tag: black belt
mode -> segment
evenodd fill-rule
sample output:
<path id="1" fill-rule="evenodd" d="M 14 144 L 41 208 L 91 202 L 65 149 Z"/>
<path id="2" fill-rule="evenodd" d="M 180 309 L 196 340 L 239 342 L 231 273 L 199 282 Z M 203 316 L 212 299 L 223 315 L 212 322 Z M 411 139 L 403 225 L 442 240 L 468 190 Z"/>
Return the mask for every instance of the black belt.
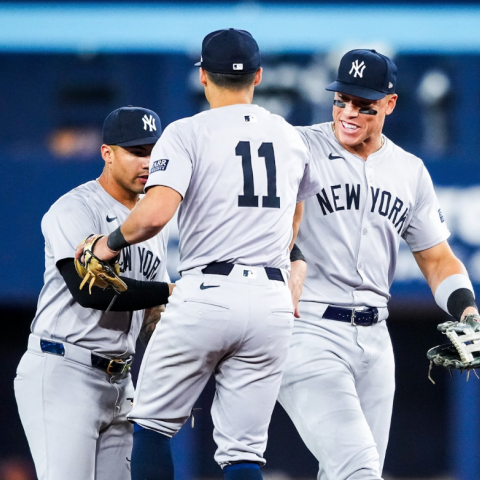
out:
<path id="1" fill-rule="evenodd" d="M 123 373 L 127 373 L 129 370 L 134 357 L 125 360 L 119 359 L 110 359 L 91 353 L 91 365 L 111 375 Z M 62 343 L 41 339 L 40 342 L 41 350 L 44 352 L 56 355 L 63 356 L 65 355 L 65 348 Z"/>
<path id="2" fill-rule="evenodd" d="M 330 306 L 329 305 L 323 315 L 323 318 L 333 320 L 348 322 L 353 325 L 364 326 L 370 326 L 377 323 L 379 316 L 377 307 L 368 307 L 367 309 L 359 310 Z"/>
<path id="3" fill-rule="evenodd" d="M 228 276 L 234 268 L 235 264 L 226 262 L 213 262 L 202 269 L 202 273 L 207 274 L 211 274 Z M 264 269 L 269 280 L 273 280 L 285 282 L 281 270 L 277 268 L 265 267 L 259 267 Z M 248 276 L 248 269 L 245 269 L 244 276 Z"/>

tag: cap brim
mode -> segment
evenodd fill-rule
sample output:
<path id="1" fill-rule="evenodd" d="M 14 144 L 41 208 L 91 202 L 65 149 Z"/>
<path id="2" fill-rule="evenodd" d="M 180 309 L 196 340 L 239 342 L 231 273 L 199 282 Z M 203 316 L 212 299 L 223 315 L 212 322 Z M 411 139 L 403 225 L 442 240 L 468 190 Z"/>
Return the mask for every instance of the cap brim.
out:
<path id="1" fill-rule="evenodd" d="M 146 137 L 138 139 L 136 139 L 124 142 L 118 143 L 116 145 L 124 147 L 129 146 L 133 146 L 146 145 L 155 144 L 159 138 L 160 137 L 153 137 L 149 136 L 151 137 Z"/>
<path id="2" fill-rule="evenodd" d="M 325 88 L 326 90 L 331 91 L 352 95 L 361 98 L 369 100 L 379 100 L 383 98 L 387 95 L 385 92 L 381 92 L 361 86 L 337 81 L 334 81 Z"/>

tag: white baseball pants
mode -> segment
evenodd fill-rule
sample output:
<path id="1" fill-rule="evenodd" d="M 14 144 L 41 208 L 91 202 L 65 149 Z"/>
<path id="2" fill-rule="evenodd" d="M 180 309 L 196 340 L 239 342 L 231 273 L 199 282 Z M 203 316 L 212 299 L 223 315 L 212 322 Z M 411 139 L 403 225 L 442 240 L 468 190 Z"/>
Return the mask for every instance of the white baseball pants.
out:
<path id="1" fill-rule="evenodd" d="M 268 427 L 279 389 L 293 324 L 293 311 L 291 295 L 286 283 L 268 279 L 263 268 L 237 265 L 228 276 L 203 274 L 200 267 L 184 273 L 173 293 L 145 353 L 139 375 L 133 409 L 128 417 L 144 427 L 171 437 L 177 433 L 190 416 L 193 407 L 211 375 L 215 375 L 216 391 L 212 408 L 215 441 L 218 447 L 214 458 L 221 466 L 240 461 L 265 462 L 263 455 L 266 445 Z"/>
<path id="2" fill-rule="evenodd" d="M 393 350 L 385 321 L 371 326 L 353 326 L 349 323 L 319 318 L 316 314 L 318 307 L 312 302 L 303 302 L 299 305 L 302 319 L 296 319 L 290 348 L 279 397 L 279 401 L 291 418 L 306 445 L 319 462 L 318 480 L 380 480 L 388 439 L 395 387 Z"/>
<path id="3" fill-rule="evenodd" d="M 129 460 L 131 456 L 133 427 L 125 418 L 131 407 L 131 400 L 126 399 L 133 397 L 133 386 L 130 375 L 112 376 L 88 365 L 91 351 L 65 343 L 65 357 L 44 353 L 40 348 L 40 336 L 30 335 L 28 349 L 20 361 L 14 383 L 16 399 L 21 420 L 27 437 L 39 480 L 130 480 L 130 469 Z"/>

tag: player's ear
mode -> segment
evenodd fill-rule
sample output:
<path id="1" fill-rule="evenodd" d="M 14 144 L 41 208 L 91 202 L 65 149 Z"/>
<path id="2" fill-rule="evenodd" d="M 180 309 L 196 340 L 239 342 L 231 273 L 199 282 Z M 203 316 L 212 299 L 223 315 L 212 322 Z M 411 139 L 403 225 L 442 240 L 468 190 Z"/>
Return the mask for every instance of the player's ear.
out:
<path id="1" fill-rule="evenodd" d="M 199 78 L 201 85 L 206 86 L 207 86 L 208 77 L 205 71 L 201 66 L 199 69 Z"/>
<path id="2" fill-rule="evenodd" d="M 103 144 L 101 147 L 101 155 L 104 160 L 106 164 L 112 163 L 112 159 L 113 153 L 112 147 L 106 144 Z"/>
<path id="3" fill-rule="evenodd" d="M 261 83 L 262 78 L 263 68 L 261 67 L 255 72 L 254 86 L 256 86 Z"/>
<path id="4" fill-rule="evenodd" d="M 398 96 L 397 94 L 391 94 L 393 95 L 389 95 L 386 112 L 385 111 L 386 115 L 390 115 L 393 111 L 396 105 L 396 103 Z"/>

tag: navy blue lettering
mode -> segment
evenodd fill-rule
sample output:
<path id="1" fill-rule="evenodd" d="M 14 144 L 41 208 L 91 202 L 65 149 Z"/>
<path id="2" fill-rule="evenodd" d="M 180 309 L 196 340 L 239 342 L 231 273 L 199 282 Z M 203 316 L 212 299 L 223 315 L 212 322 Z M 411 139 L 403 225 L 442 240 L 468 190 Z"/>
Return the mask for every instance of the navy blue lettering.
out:
<path id="1" fill-rule="evenodd" d="M 242 157 L 242 165 L 244 180 L 244 194 L 238 196 L 238 207 L 258 207 L 258 196 L 254 194 L 254 183 L 250 142 L 240 141 L 237 145 L 235 151 L 236 155 Z M 267 191 L 268 195 L 262 197 L 262 207 L 267 208 L 280 208 L 280 197 L 277 196 L 276 175 L 276 167 L 274 150 L 272 142 L 263 142 L 258 150 L 258 155 L 265 158 L 267 177 Z"/>
<path id="2" fill-rule="evenodd" d="M 153 281 L 155 278 L 158 272 L 158 268 L 160 264 L 161 263 L 159 258 L 157 257 L 156 257 L 152 268 L 150 271 L 149 275 L 146 278 Z"/>
<path id="3" fill-rule="evenodd" d="M 276 177 L 276 167 L 274 151 L 272 143 L 267 142 L 262 144 L 258 150 L 259 156 L 265 158 L 267 174 L 267 188 L 268 196 L 262 196 L 262 208 L 280 208 L 280 197 L 277 196 Z"/>
<path id="4" fill-rule="evenodd" d="M 337 200 L 340 198 L 337 194 L 336 196 L 335 190 L 341 188 L 341 185 L 333 185 L 335 186 L 331 186 L 331 190 L 333 199 L 333 201 L 335 208 L 336 211 L 344 210 L 346 208 L 343 206 L 338 206 L 337 204 Z"/>
<path id="5" fill-rule="evenodd" d="M 244 180 L 244 194 L 238 196 L 238 207 L 258 207 L 258 196 L 254 195 L 254 184 L 252 164 L 250 146 L 250 142 L 240 141 L 235 149 L 236 156 L 242 156 L 242 165 Z"/>
<path id="6" fill-rule="evenodd" d="M 317 195 L 317 199 L 321 207 L 323 214 L 325 215 L 327 214 L 326 209 L 331 213 L 333 213 L 333 209 L 328 199 L 325 189 L 322 189 L 323 197 L 318 192 Z"/>
<path id="7" fill-rule="evenodd" d="M 374 210 L 378 197 L 380 189 L 378 187 L 375 192 L 372 186 L 371 188 L 372 198 L 372 205 L 371 212 L 374 212 Z"/>
<path id="8" fill-rule="evenodd" d="M 145 256 L 145 258 L 142 269 L 144 276 L 148 278 L 150 271 L 151 265 L 152 267 L 153 253 L 149 250 L 147 250 L 147 252 Z"/>
<path id="9" fill-rule="evenodd" d="M 398 214 L 403 206 L 403 201 L 402 201 L 397 197 L 396 196 L 392 209 L 389 214 L 388 219 L 390 219 L 394 225 Z M 392 217 L 393 214 L 393 219 Z"/>
<path id="10" fill-rule="evenodd" d="M 137 247 L 140 259 L 139 264 L 139 272 L 148 280 L 153 280 L 158 272 L 158 268 L 161 262 L 159 258 L 155 256 L 153 252 L 145 248 Z"/>
<path id="11" fill-rule="evenodd" d="M 121 259 L 122 259 L 120 263 L 119 264 L 120 272 L 122 273 L 126 271 L 131 271 L 132 266 L 131 255 L 131 247 L 129 246 L 123 249 L 122 250 Z"/>
<path id="12" fill-rule="evenodd" d="M 387 216 L 389 208 L 391 197 L 391 196 L 390 192 L 384 191 L 382 193 L 381 200 L 379 208 L 379 214 L 383 216 Z M 385 203 L 385 199 L 387 199 L 386 201 Z"/>
<path id="13" fill-rule="evenodd" d="M 144 259 L 145 249 L 146 248 L 143 248 L 137 247 L 140 258 L 139 267 L 139 272 L 142 273 L 142 268 Z"/>
<path id="14" fill-rule="evenodd" d="M 347 209 L 350 210 L 353 202 L 355 203 L 355 209 L 359 211 L 360 189 L 360 184 L 357 184 L 357 190 L 355 190 L 355 187 L 348 184 L 346 184 Z"/>
<path id="15" fill-rule="evenodd" d="M 400 233 L 406 220 L 408 211 L 409 210 L 407 207 L 399 220 L 395 225 L 395 229 L 396 228 L 398 227 L 397 232 Z"/>

